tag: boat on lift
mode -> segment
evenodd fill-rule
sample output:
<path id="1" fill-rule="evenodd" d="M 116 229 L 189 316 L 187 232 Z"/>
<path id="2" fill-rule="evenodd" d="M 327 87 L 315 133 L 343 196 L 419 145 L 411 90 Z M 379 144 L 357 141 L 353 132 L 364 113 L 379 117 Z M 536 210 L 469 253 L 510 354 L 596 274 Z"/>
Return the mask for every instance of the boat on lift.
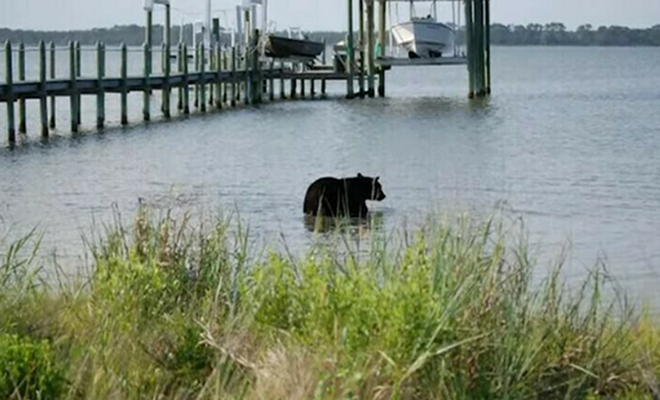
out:
<path id="1" fill-rule="evenodd" d="M 398 45 L 404 48 L 408 53 L 409 58 L 436 58 L 441 56 L 454 49 L 455 33 L 454 29 L 448 25 L 437 21 L 437 10 L 435 0 L 433 3 L 433 17 L 430 13 L 428 16 L 420 18 L 414 16 L 413 2 L 411 0 L 411 19 L 409 21 L 395 25 L 391 28 L 391 33 Z"/>
<path id="2" fill-rule="evenodd" d="M 266 35 L 265 52 L 266 55 L 274 58 L 295 58 L 312 59 L 317 57 L 323 52 L 325 45 L 323 42 L 318 42 L 310 40 L 303 35 L 298 28 L 289 28 L 288 37 L 281 36 L 273 34 Z"/>

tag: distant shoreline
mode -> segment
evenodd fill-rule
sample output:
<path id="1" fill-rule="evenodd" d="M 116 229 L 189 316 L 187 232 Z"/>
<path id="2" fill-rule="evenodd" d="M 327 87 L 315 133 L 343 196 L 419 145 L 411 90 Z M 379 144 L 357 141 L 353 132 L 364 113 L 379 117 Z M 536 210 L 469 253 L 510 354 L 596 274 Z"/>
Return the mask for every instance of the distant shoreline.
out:
<path id="1" fill-rule="evenodd" d="M 491 24 L 491 44 L 497 46 L 579 46 L 602 47 L 625 47 L 660 46 L 660 24 L 644 29 L 619 26 L 595 27 L 588 24 L 582 25 L 573 31 L 567 30 L 563 23 L 517 25 Z M 53 42 L 57 45 L 64 45 L 71 41 L 78 41 L 83 45 L 90 45 L 100 42 L 110 45 L 118 45 L 122 43 L 129 45 L 141 45 L 144 41 L 144 26 L 136 25 L 124 25 L 110 28 L 98 28 L 86 30 L 64 31 L 41 31 L 0 28 L 0 41 L 22 42 L 28 44 L 36 44 L 40 41 Z M 329 45 L 345 39 L 346 33 L 339 31 L 315 31 L 306 33 L 311 40 L 326 41 Z M 190 25 L 184 26 L 183 34 L 181 35 L 180 26 L 176 25 L 172 27 L 173 43 L 178 43 L 181 36 L 186 43 L 192 45 L 192 29 Z M 163 36 L 163 26 L 155 25 L 153 31 L 153 44 L 161 44 Z M 231 37 L 227 34 L 222 34 L 221 41 L 228 43 Z M 459 30 L 457 39 L 459 43 L 463 41 L 463 31 Z"/>

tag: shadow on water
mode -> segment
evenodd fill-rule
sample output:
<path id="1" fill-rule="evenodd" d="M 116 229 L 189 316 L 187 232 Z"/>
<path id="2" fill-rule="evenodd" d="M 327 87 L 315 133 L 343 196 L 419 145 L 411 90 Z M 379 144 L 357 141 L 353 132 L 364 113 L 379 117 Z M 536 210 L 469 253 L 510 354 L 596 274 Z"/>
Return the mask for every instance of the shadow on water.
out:
<path id="1" fill-rule="evenodd" d="M 329 217 L 305 215 L 303 218 L 304 226 L 309 232 L 316 233 L 327 234 L 325 233 L 359 234 L 363 232 L 374 231 L 382 231 L 384 226 L 384 213 L 381 211 L 374 211 L 368 213 L 366 217 Z"/>

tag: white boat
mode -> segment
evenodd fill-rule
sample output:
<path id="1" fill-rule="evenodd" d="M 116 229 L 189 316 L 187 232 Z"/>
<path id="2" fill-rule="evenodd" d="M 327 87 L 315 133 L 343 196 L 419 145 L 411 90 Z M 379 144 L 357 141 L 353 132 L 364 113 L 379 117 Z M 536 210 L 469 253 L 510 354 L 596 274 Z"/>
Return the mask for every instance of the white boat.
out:
<path id="1" fill-rule="evenodd" d="M 454 30 L 449 26 L 445 24 L 437 22 L 433 17 L 429 16 L 423 18 L 413 18 L 409 21 L 396 25 L 391 28 L 391 32 L 396 42 L 406 50 L 410 58 L 436 58 L 453 50 L 454 46 L 455 34 Z"/>

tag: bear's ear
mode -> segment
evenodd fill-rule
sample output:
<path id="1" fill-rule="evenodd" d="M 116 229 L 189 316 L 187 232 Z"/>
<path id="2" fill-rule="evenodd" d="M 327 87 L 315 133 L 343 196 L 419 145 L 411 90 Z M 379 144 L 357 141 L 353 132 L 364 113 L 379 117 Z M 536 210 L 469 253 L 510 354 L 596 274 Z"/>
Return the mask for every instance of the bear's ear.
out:
<path id="1" fill-rule="evenodd" d="M 375 181 L 378 182 L 379 180 L 379 176 L 375 178 Z"/>
<path id="2" fill-rule="evenodd" d="M 358 173 L 357 177 L 358 175 L 358 178 L 363 178 L 363 175 L 360 173 Z"/>

